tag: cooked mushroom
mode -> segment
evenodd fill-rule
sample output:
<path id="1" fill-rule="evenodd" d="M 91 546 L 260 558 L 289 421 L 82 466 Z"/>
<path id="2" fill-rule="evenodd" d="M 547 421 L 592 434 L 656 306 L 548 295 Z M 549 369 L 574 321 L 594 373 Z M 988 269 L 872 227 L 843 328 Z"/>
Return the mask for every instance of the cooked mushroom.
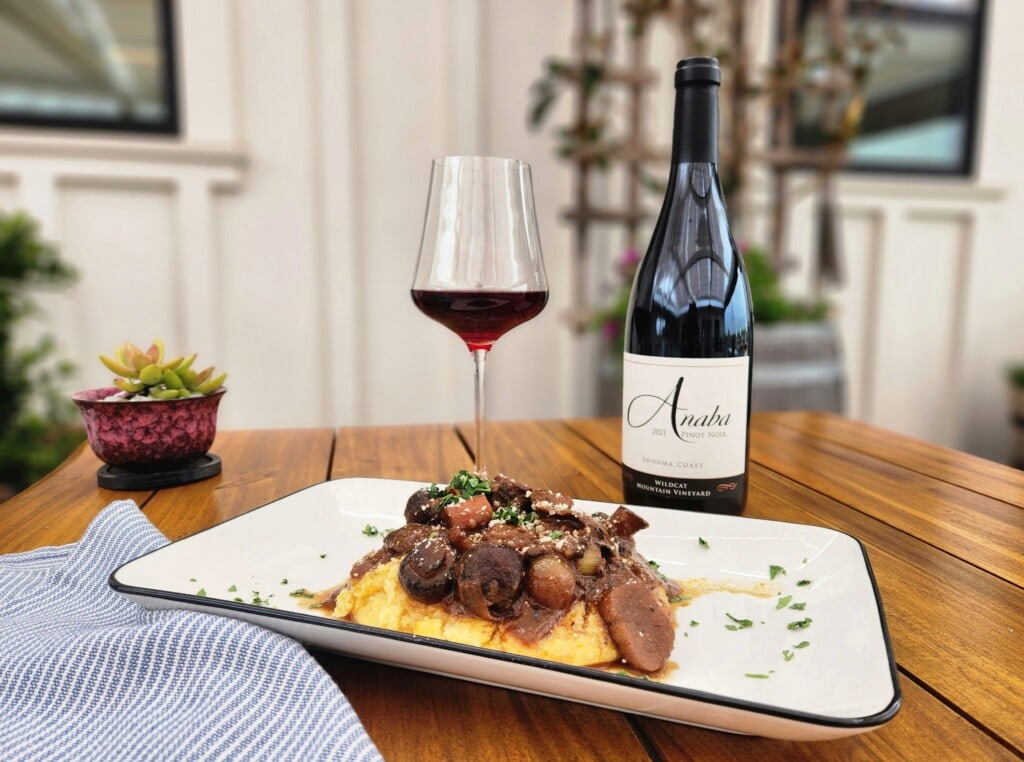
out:
<path id="1" fill-rule="evenodd" d="M 417 544 L 428 537 L 436 529 L 423 524 L 410 523 L 386 534 L 382 545 L 395 555 L 405 555 Z"/>
<path id="2" fill-rule="evenodd" d="M 523 577 L 523 565 L 519 554 L 511 548 L 487 544 L 479 544 L 469 549 L 462 557 L 457 566 L 455 586 L 457 598 L 472 613 L 484 619 L 492 620 L 508 617 L 512 612 L 512 607 L 519 594 Z"/>
<path id="3" fill-rule="evenodd" d="M 443 599 L 450 589 L 454 575 L 455 553 L 449 544 L 439 537 L 433 536 L 418 543 L 401 562 L 398 575 L 401 585 L 410 596 L 424 603 L 436 603 Z"/>
<path id="4" fill-rule="evenodd" d="M 428 489 L 424 488 L 416 491 L 409 498 L 406 505 L 404 515 L 406 522 L 418 524 L 428 524 L 435 516 L 437 512 L 437 501 L 430 497 L 430 493 Z"/>

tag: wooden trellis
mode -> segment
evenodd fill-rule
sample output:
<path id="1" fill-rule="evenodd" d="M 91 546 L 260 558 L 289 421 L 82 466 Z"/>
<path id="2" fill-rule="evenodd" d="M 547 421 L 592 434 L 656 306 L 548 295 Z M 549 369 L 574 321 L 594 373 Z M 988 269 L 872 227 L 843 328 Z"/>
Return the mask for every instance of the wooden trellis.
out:
<path id="1" fill-rule="evenodd" d="M 799 0 L 779 0 L 779 39 L 774 57 L 762 78 L 754 77 L 748 42 L 749 0 L 710 3 L 705 0 L 628 0 L 620 4 L 618 17 L 603 3 L 603 26 L 594 0 L 577 0 L 577 25 L 572 62 L 557 65 L 557 76 L 576 86 L 573 122 L 563 133 L 569 138 L 561 154 L 574 165 L 574 197 L 562 216 L 573 226 L 573 325 L 581 331 L 591 324 L 586 277 L 594 225 L 622 225 L 628 244 L 636 248 L 650 216 L 641 199 L 647 165 L 656 163 L 659 169 L 669 161 L 669 147 L 650 145 L 646 137 L 645 104 L 658 75 L 648 63 L 649 33 L 652 23 L 666 23 L 678 34 L 680 55 L 719 55 L 728 74 L 723 78 L 720 165 L 734 228 L 743 217 L 743 192 L 749 167 L 756 160 L 770 168 L 770 254 L 779 267 L 785 260 L 787 224 L 790 213 L 788 175 L 797 169 L 817 173 L 819 238 L 816 271 L 820 278 L 838 278 L 840 253 L 833 176 L 844 159 L 844 144 L 859 116 L 861 73 L 858 78 L 835 52 L 845 50 L 846 0 L 827 0 L 828 59 L 812 84 L 803 76 L 804 52 L 798 22 Z M 823 98 L 822 132 L 833 139 L 820 149 L 798 149 L 793 146 L 794 100 L 797 92 L 815 92 Z M 615 139 L 603 134 L 597 107 L 602 88 L 621 88 L 625 94 L 625 131 Z M 591 184 L 599 165 L 621 165 L 626 177 L 621 203 L 610 207 L 595 204 Z M 752 151 L 751 100 L 760 94 L 766 97 L 771 123 L 770 147 L 760 152 Z M 611 53 L 622 20 L 627 28 L 625 65 L 612 64 Z M 717 48 L 702 30 L 714 26 L 722 41 Z"/>

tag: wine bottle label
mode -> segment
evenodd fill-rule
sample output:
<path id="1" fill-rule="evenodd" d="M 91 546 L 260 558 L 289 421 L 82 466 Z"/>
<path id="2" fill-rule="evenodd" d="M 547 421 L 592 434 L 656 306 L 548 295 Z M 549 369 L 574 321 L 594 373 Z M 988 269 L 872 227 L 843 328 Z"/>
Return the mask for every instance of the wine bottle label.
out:
<path id="1" fill-rule="evenodd" d="M 746 471 L 749 357 L 713 358 L 670 358 L 639 355 L 626 352 L 624 356 L 622 464 L 638 472 L 678 480 L 710 480 L 742 476 Z M 678 493 L 680 486 L 673 482 L 673 490 Z"/>

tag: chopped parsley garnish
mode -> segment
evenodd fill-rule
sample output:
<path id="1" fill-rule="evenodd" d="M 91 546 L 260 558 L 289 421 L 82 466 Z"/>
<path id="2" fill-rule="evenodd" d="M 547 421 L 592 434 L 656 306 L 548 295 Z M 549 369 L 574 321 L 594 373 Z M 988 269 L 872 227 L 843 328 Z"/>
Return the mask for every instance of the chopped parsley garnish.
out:
<path id="1" fill-rule="evenodd" d="M 776 609 L 782 609 L 786 607 L 792 601 L 792 595 L 787 595 L 789 596 L 782 597 L 778 600 L 776 605 Z"/>
<path id="2" fill-rule="evenodd" d="M 478 494 L 483 494 L 491 492 L 490 481 L 463 469 L 453 476 L 447 487 L 441 487 L 433 483 L 428 491 L 429 498 L 440 498 L 438 508 L 473 497 Z"/>
<path id="3" fill-rule="evenodd" d="M 502 521 L 513 526 L 524 526 L 536 522 L 539 517 L 535 512 L 525 513 L 513 506 L 504 506 L 493 511 L 492 519 Z"/>
<path id="4" fill-rule="evenodd" d="M 288 584 L 288 579 L 286 578 L 282 578 L 280 582 L 281 585 L 285 585 Z"/>
<path id="5" fill-rule="evenodd" d="M 198 580 L 194 577 L 193 577 L 188 580 L 191 582 L 195 582 Z"/>
<path id="6" fill-rule="evenodd" d="M 791 630 L 800 630 L 808 628 L 811 625 L 812 619 L 808 617 L 802 620 L 797 621 L 789 623 L 786 627 Z"/>
<path id="7" fill-rule="evenodd" d="M 735 617 L 727 612 L 726 616 L 734 623 L 725 625 L 726 630 L 735 631 L 753 627 L 753 621 L 749 619 L 740 619 Z"/>
<path id="8" fill-rule="evenodd" d="M 811 584 L 811 580 L 805 579 L 804 579 L 797 581 L 796 586 L 800 587 L 809 585 Z"/>
<path id="9" fill-rule="evenodd" d="M 564 530 L 552 530 L 549 535 L 551 539 L 557 540 L 561 538 L 564 534 Z"/>
<path id="10" fill-rule="evenodd" d="M 810 643 L 809 641 L 802 641 L 802 642 L 793 646 L 794 649 L 802 649 L 807 647 L 811 644 Z"/>
<path id="11" fill-rule="evenodd" d="M 366 524 L 362 530 L 362 534 L 369 537 L 376 536 L 381 533 L 376 526 L 370 524 Z"/>
<path id="12" fill-rule="evenodd" d="M 691 620 L 689 624 L 690 627 L 695 627 L 699 626 L 700 622 L 696 620 Z"/>
<path id="13" fill-rule="evenodd" d="M 237 586 L 233 584 L 227 589 L 230 592 L 236 592 L 237 590 Z"/>
<path id="14" fill-rule="evenodd" d="M 745 673 L 745 677 L 757 679 L 769 679 L 770 674 L 760 673 Z"/>
<path id="15" fill-rule="evenodd" d="M 649 560 L 648 564 L 658 575 L 662 580 L 669 581 L 666 575 L 660 571 L 660 564 L 653 560 Z"/>
<path id="16" fill-rule="evenodd" d="M 252 591 L 252 605 L 270 605 L 270 598 L 274 596 L 272 594 L 266 597 L 262 597 L 261 593 L 257 591 Z"/>
<path id="17" fill-rule="evenodd" d="M 319 557 L 321 558 L 319 559 L 324 559 L 328 556 L 327 555 L 326 553 L 321 553 Z"/>
<path id="18" fill-rule="evenodd" d="M 806 606 L 805 602 L 792 603 L 789 607 L 790 609 L 797 610 L 804 610 Z"/>
<path id="19" fill-rule="evenodd" d="M 710 547 L 709 543 L 702 537 L 698 537 L 698 543 L 701 548 L 705 549 L 709 549 Z"/>
<path id="20" fill-rule="evenodd" d="M 787 649 L 782 651 L 785 661 L 790 661 L 795 655 L 793 651 Z"/>
<path id="21" fill-rule="evenodd" d="M 294 597 L 309 598 L 313 598 L 314 594 L 305 588 L 300 588 L 290 592 L 288 596 Z"/>
<path id="22" fill-rule="evenodd" d="M 781 574 L 785 575 L 786 571 L 784 567 L 777 565 L 770 565 L 769 570 L 770 580 L 774 580 L 777 575 Z"/>
<path id="23" fill-rule="evenodd" d="M 202 597 L 206 597 L 207 595 L 205 588 L 201 588 L 197 591 L 197 595 Z"/>

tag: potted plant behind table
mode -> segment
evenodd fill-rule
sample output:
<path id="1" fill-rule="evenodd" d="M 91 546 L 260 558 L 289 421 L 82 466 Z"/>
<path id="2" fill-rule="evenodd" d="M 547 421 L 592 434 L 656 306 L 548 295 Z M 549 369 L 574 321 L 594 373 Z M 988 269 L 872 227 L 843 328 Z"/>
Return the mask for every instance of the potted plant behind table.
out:
<path id="1" fill-rule="evenodd" d="M 783 293 L 776 271 L 765 252 L 759 248 L 740 245 L 746 267 L 755 316 L 753 351 L 752 409 L 758 410 L 813 409 L 844 413 L 844 374 L 838 332 L 834 324 L 828 320 L 829 306 L 825 301 L 806 303 L 790 298 Z M 627 249 L 616 263 L 616 289 L 606 308 L 596 313 L 590 325 L 600 332 L 606 343 L 605 356 L 616 363 L 615 384 L 601 390 L 602 409 L 614 409 L 621 401 L 621 360 L 624 343 L 623 331 L 632 282 L 642 255 L 634 249 Z"/>
<path id="2" fill-rule="evenodd" d="M 226 389 L 222 386 L 227 374 L 214 375 L 213 365 L 199 372 L 192 368 L 196 354 L 166 360 L 163 342 L 157 339 L 145 352 L 129 342 L 117 348 L 113 357 L 100 356 L 101 362 L 116 375 L 112 386 L 78 392 L 71 397 L 81 410 L 90 447 L 105 464 L 98 471 L 99 485 L 115 489 L 147 489 L 188 483 L 212 476 L 221 471 L 219 456 L 209 453 L 215 434 L 218 407 Z"/>
<path id="3" fill-rule="evenodd" d="M 802 302 L 784 294 L 775 268 L 766 253 L 758 247 L 741 247 L 752 297 L 754 316 L 753 369 L 751 404 L 753 410 L 813 409 L 845 413 L 845 376 L 838 330 L 829 319 L 829 305 L 824 301 Z"/>
<path id="4" fill-rule="evenodd" d="M 1013 440 L 1012 463 L 1016 468 L 1024 469 L 1024 361 L 1010 366 L 1007 373 L 1010 389 L 1010 401 L 1014 440 Z"/>

